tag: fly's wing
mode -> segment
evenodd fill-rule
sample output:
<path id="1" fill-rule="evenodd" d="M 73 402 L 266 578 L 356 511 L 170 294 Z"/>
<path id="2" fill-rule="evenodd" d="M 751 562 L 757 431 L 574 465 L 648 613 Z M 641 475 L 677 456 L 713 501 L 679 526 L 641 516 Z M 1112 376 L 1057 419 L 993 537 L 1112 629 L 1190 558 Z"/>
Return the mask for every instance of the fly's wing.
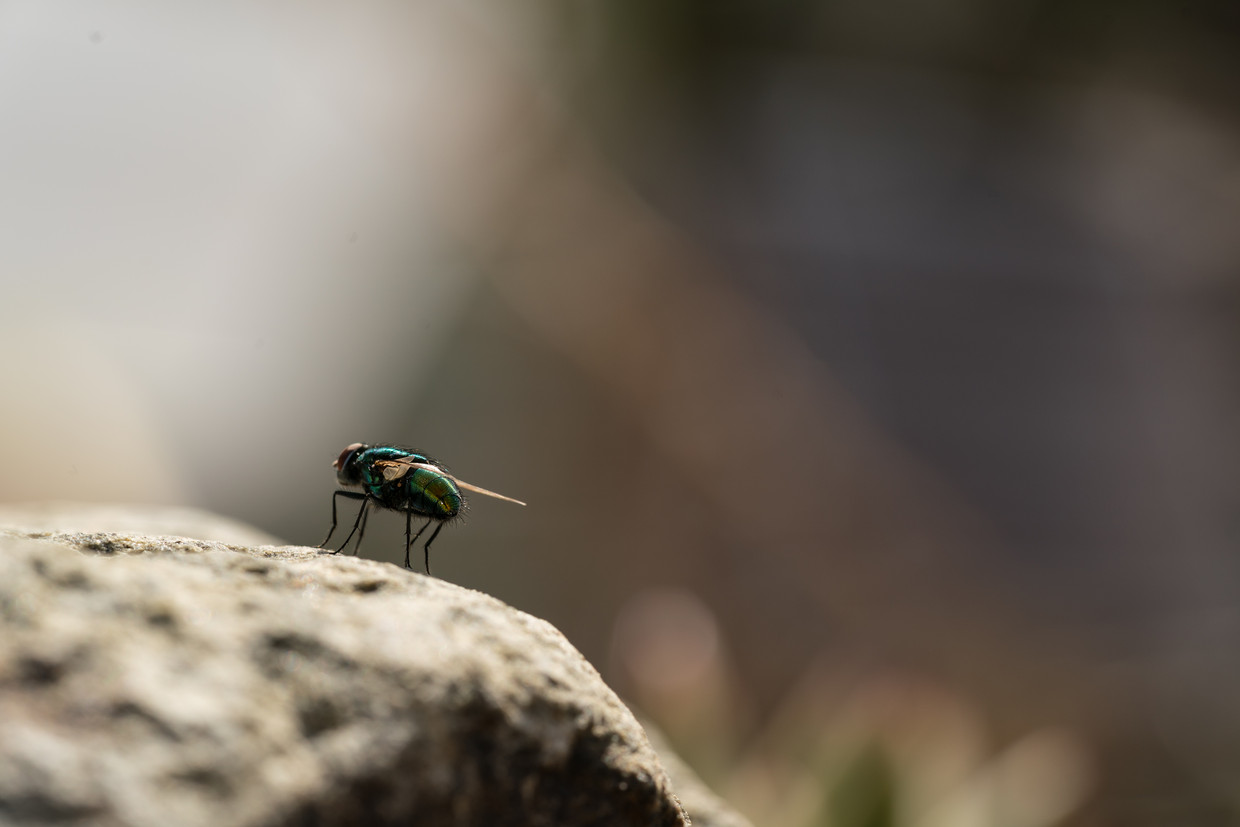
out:
<path id="1" fill-rule="evenodd" d="M 412 470 L 417 467 L 422 467 L 438 471 L 431 466 L 419 463 L 398 459 L 399 460 L 379 460 L 374 463 L 375 466 L 381 469 L 384 480 L 388 482 L 398 479 L 406 475 Z"/>
<path id="2" fill-rule="evenodd" d="M 525 502 L 497 493 L 461 480 L 453 476 L 447 475 L 460 487 L 466 489 L 472 492 L 517 504 L 522 506 L 526 506 Z"/>
<path id="3" fill-rule="evenodd" d="M 525 506 L 525 502 L 497 493 L 461 480 L 448 473 L 442 468 L 436 465 L 417 461 L 410 458 L 377 461 L 375 465 L 381 468 L 385 481 L 391 481 L 403 477 L 412 470 L 417 469 L 427 470 L 447 477 L 460 487 L 472 492 Z"/>

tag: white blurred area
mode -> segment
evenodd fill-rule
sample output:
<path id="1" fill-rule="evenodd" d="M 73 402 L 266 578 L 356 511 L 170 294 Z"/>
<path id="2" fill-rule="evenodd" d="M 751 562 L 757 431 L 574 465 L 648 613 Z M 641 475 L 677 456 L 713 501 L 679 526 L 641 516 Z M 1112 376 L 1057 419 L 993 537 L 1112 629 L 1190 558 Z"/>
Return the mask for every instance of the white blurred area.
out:
<path id="1" fill-rule="evenodd" d="M 280 492 L 291 499 L 322 491 L 329 454 L 358 436 L 343 432 L 353 399 L 381 400 L 393 387 L 416 384 L 428 361 L 437 358 L 472 279 L 468 270 L 427 239 L 436 221 L 419 198 L 428 145 L 442 153 L 459 90 L 444 81 L 444 69 L 415 42 L 442 30 L 431 13 L 393 37 L 391 18 L 413 13 L 375 5 L 214 3 L 171 6 L 146 2 L 0 3 L 0 347 L 6 355 L 0 369 L 5 402 L 0 411 L 0 498 L 210 503 L 226 511 Z M 396 349 L 385 332 L 416 329 L 416 346 Z M 306 456 L 307 446 L 332 446 L 323 455 Z"/>

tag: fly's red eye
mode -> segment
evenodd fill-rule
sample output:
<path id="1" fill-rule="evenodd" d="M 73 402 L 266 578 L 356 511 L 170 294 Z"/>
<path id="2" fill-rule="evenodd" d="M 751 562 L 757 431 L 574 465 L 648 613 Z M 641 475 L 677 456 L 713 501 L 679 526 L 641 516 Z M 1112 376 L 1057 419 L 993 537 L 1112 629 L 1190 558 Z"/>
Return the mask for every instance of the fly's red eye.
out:
<path id="1" fill-rule="evenodd" d="M 332 463 L 332 467 L 339 471 L 343 469 L 349 456 L 360 448 L 365 447 L 360 443 L 354 443 L 345 448 L 336 460 Z"/>

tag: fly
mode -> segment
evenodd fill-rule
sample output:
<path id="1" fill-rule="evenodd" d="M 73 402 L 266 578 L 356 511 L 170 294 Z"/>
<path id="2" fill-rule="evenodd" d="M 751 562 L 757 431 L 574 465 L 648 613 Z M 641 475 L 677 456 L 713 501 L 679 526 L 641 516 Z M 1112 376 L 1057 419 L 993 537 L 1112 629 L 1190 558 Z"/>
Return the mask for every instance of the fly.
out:
<path id="1" fill-rule="evenodd" d="M 363 501 L 352 530 L 336 553 L 343 551 L 355 533 L 359 536 L 354 551 L 360 548 L 370 506 L 402 512 L 406 514 L 406 546 L 405 567 L 411 569 L 410 553 L 414 544 L 432 522 L 438 523 L 424 546 L 425 568 L 429 575 L 429 549 L 444 525 L 462 515 L 467 506 L 463 490 L 496 498 L 525 506 L 523 502 L 459 480 L 442 465 L 428 456 L 398 446 L 355 443 L 348 446 L 332 464 L 341 486 L 362 490 L 337 490 L 332 496 L 332 524 L 326 539 L 317 547 L 324 548 L 337 527 L 337 498 L 342 497 Z M 415 535 L 410 532 L 414 516 L 427 519 Z"/>

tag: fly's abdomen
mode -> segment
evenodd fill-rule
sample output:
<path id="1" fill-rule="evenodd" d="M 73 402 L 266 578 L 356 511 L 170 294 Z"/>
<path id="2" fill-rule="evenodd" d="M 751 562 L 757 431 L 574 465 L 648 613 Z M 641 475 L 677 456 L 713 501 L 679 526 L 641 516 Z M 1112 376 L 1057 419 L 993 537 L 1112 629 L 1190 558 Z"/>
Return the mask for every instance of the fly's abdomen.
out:
<path id="1" fill-rule="evenodd" d="M 443 520 L 451 519 L 459 514 L 463 505 L 463 500 L 459 490 L 452 480 L 445 476 L 423 469 L 418 469 L 409 476 L 409 486 L 410 506 L 414 511 Z"/>

